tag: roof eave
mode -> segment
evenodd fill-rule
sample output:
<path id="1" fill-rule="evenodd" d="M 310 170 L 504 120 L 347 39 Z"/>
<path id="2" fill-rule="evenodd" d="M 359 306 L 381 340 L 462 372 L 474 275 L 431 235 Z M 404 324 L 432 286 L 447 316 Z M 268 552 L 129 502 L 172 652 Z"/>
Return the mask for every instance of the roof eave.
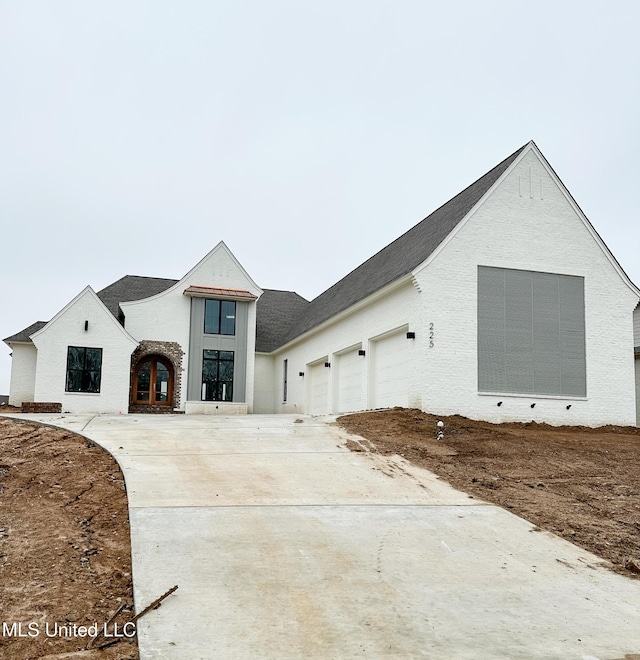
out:
<path id="1" fill-rule="evenodd" d="M 11 346 L 20 344 L 21 345 L 34 345 L 32 341 L 30 340 L 26 341 L 22 340 L 12 340 L 9 338 L 3 340 L 4 343 L 11 347 Z"/>

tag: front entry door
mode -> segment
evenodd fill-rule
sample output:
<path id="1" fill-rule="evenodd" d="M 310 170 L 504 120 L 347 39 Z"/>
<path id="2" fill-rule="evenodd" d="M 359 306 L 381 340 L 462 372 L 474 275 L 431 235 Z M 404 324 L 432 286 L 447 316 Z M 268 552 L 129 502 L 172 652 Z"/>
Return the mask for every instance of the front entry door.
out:
<path id="1" fill-rule="evenodd" d="M 134 404 L 165 405 L 170 406 L 173 402 L 173 368 L 168 360 L 155 356 L 144 358 L 137 366 L 134 379 Z"/>

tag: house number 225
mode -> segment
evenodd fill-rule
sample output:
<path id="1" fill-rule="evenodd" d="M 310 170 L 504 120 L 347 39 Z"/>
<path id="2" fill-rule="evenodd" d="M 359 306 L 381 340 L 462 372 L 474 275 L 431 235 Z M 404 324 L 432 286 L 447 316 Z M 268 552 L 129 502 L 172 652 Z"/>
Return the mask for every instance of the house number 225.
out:
<path id="1" fill-rule="evenodd" d="M 432 348 L 434 347 L 434 341 L 435 337 L 434 324 L 432 321 L 429 325 L 429 347 Z"/>

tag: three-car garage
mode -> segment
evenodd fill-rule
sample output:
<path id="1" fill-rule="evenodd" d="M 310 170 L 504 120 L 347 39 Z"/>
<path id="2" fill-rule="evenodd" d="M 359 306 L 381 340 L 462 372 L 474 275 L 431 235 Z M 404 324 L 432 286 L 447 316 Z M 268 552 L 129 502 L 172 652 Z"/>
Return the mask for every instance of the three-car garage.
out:
<path id="1" fill-rule="evenodd" d="M 318 359 L 306 365 L 307 411 L 312 414 L 344 413 L 367 409 L 374 409 L 408 405 L 409 395 L 409 343 L 406 326 L 370 339 L 365 343 L 357 344 Z"/>

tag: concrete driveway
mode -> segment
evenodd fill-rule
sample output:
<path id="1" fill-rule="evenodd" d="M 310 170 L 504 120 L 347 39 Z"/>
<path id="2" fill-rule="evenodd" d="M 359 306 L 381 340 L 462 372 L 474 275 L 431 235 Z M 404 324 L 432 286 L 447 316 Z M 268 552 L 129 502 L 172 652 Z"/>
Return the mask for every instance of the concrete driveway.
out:
<path id="1" fill-rule="evenodd" d="M 122 465 L 128 488 L 133 551 L 134 591 L 138 611 L 177 583 L 179 589 L 138 623 L 142 659 L 317 658 L 570 659 L 621 659 L 640 650 L 640 583 L 600 568 L 598 558 L 550 534 L 535 531 L 531 524 L 501 509 L 454 490 L 428 472 L 410 466 L 402 460 L 352 453 L 343 447 L 347 435 L 325 419 L 302 416 L 132 416 L 23 415 L 82 433 L 108 449 Z"/>

